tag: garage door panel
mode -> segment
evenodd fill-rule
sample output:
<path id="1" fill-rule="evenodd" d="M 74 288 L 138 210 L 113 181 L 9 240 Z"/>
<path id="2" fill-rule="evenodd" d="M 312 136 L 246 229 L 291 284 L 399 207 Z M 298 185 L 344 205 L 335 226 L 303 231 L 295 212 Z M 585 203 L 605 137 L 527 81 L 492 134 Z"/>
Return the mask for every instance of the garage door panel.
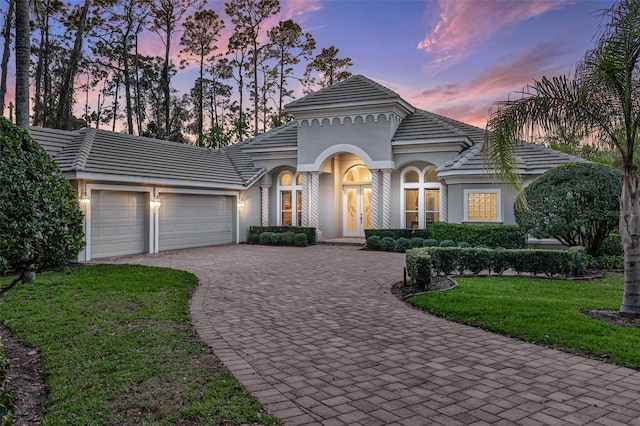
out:
<path id="1" fill-rule="evenodd" d="M 145 248 L 144 240 L 146 219 L 145 204 L 145 194 L 132 192 L 106 191 L 92 191 L 91 218 L 91 256 L 95 258 L 122 255 L 142 253 Z"/>
<path id="2" fill-rule="evenodd" d="M 225 196 L 212 196 L 185 194 L 165 194 L 160 212 L 159 235 L 159 250 L 165 250 L 231 243 L 233 238 L 232 227 L 232 216 L 233 212 L 232 205 L 233 198 Z"/>

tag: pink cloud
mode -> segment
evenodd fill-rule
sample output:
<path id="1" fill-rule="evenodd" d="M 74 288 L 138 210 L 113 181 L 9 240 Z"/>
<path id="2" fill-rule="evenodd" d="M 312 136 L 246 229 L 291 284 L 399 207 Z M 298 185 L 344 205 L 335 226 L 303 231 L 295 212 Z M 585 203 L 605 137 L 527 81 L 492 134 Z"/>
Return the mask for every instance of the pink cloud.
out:
<path id="1" fill-rule="evenodd" d="M 568 4 L 567 0 L 498 1 L 479 1 L 439 0 L 440 17 L 438 21 L 431 32 L 418 44 L 418 48 L 433 55 L 436 64 L 456 61 L 467 55 L 471 48 L 488 39 L 501 28 L 524 21 L 543 14 L 549 11 L 559 9 Z"/>
<path id="2" fill-rule="evenodd" d="M 522 89 L 534 80 L 538 80 L 543 76 L 552 76 L 569 73 L 570 69 L 563 69 L 557 64 L 563 62 L 556 59 L 565 53 L 555 45 L 549 44 L 537 45 L 529 51 L 509 62 L 497 64 L 471 80 L 461 83 L 449 83 L 429 88 L 408 97 L 414 105 L 467 123 L 485 127 L 490 107 L 497 101 L 506 99 L 511 92 L 518 91 Z"/>

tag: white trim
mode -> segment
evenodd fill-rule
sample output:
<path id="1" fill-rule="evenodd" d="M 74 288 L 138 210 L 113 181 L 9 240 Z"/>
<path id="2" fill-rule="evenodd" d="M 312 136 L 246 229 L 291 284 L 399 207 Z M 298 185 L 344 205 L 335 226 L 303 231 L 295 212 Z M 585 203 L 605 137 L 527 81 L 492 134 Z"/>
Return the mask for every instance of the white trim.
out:
<path id="1" fill-rule="evenodd" d="M 73 172 L 64 172 L 63 175 L 71 180 L 87 180 L 113 182 L 114 184 L 125 183 L 132 183 L 136 185 L 167 186 L 184 187 L 209 188 L 214 187 L 223 190 L 246 190 L 245 186 L 241 184 L 225 184 L 213 182 L 187 180 L 167 179 L 152 177 L 147 177 L 123 175 L 119 175 L 100 173 L 94 173 L 71 171 Z"/>
<path id="2" fill-rule="evenodd" d="M 283 226 L 282 221 L 282 206 L 281 191 L 291 191 L 291 226 L 302 226 L 298 221 L 297 191 L 303 191 L 303 186 L 297 184 L 297 179 L 300 174 L 298 173 L 294 173 L 288 170 L 284 170 L 277 175 L 277 182 L 276 186 L 277 192 L 277 226 Z M 291 185 L 281 185 L 280 183 L 282 176 L 287 175 L 291 175 L 292 183 Z"/>
<path id="3" fill-rule="evenodd" d="M 402 169 L 400 180 L 400 223 L 402 228 L 408 228 L 406 221 L 406 194 L 405 190 L 410 189 L 418 190 L 418 228 L 423 230 L 426 226 L 426 209 L 425 190 L 430 189 L 435 189 L 439 190 L 438 209 L 439 216 L 443 209 L 442 184 L 439 182 L 427 182 L 426 177 L 429 170 L 434 170 L 437 174 L 437 169 L 435 165 L 430 165 L 421 170 L 415 166 L 408 166 Z M 411 171 L 418 173 L 418 182 L 413 182 L 405 183 L 406 174 Z"/>
<path id="4" fill-rule="evenodd" d="M 336 144 L 327 148 L 318 155 L 313 164 L 298 164 L 297 171 L 300 172 L 305 172 L 320 171 L 322 166 L 328 159 L 337 154 L 344 153 L 350 153 L 358 156 L 365 164 L 368 169 L 394 169 L 394 160 L 375 161 L 370 157 L 368 153 L 361 148 L 350 144 Z"/>
<path id="5" fill-rule="evenodd" d="M 503 191 L 499 188 L 483 188 L 479 189 L 463 189 L 463 222 L 482 223 L 502 223 L 503 219 L 501 191 Z M 479 194 L 477 193 L 487 194 L 494 193 L 497 195 L 496 200 L 496 212 L 497 216 L 496 220 L 485 221 L 473 220 L 469 220 L 468 215 L 468 194 Z"/>

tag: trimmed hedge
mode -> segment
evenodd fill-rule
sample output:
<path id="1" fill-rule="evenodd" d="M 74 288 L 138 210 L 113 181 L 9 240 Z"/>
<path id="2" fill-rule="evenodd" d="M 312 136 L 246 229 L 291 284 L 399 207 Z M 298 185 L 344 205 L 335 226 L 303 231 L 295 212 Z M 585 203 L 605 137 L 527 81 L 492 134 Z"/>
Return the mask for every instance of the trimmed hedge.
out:
<path id="1" fill-rule="evenodd" d="M 430 258 L 430 269 L 431 273 L 448 275 L 456 271 L 461 274 L 467 271 L 477 274 L 484 270 L 491 271 L 500 275 L 507 269 L 512 269 L 518 273 L 544 274 L 548 276 L 560 275 L 571 276 L 582 276 L 588 264 L 588 257 L 583 247 L 574 247 L 568 250 L 516 249 L 501 249 L 446 247 L 431 247 L 427 248 L 412 249 L 406 252 L 415 257 L 417 252 L 427 254 Z"/>
<path id="2" fill-rule="evenodd" d="M 299 233 L 295 234 L 290 231 L 278 233 L 266 231 L 259 234 L 254 234 L 250 242 L 255 244 L 268 245 L 280 245 L 306 247 L 308 235 L 305 233 Z"/>
<path id="3" fill-rule="evenodd" d="M 365 230 L 365 236 L 367 239 L 373 236 L 377 236 L 381 238 L 389 237 L 397 240 L 400 238 L 419 238 L 432 240 L 433 239 L 439 242 L 446 240 L 465 242 L 473 246 L 485 246 L 491 248 L 503 247 L 510 249 L 524 248 L 526 243 L 526 233 L 520 229 L 517 225 L 502 225 L 498 224 L 492 225 L 462 224 L 438 222 L 428 224 L 425 229 L 369 229 Z"/>
<path id="4" fill-rule="evenodd" d="M 264 244 L 260 241 L 260 237 L 264 232 L 279 233 L 283 233 L 290 232 L 294 234 L 303 233 L 307 236 L 307 243 L 312 244 L 316 243 L 316 229 L 312 227 L 286 226 L 252 226 L 249 228 L 248 243 L 257 243 Z"/>
<path id="5" fill-rule="evenodd" d="M 517 225 L 489 225 L 461 224 L 441 222 L 436 222 L 428 225 L 426 229 L 429 233 L 429 237 L 438 241 L 451 240 L 461 242 L 466 242 L 473 246 L 486 246 L 490 248 L 502 247 L 509 249 L 517 249 L 524 248 L 526 243 L 526 233 L 520 229 Z"/>
<path id="6" fill-rule="evenodd" d="M 421 290 L 428 290 L 431 282 L 432 271 L 431 268 L 431 258 L 428 252 L 423 249 L 411 249 L 406 252 L 406 267 L 407 273 L 411 279 L 411 281 L 415 287 Z"/>

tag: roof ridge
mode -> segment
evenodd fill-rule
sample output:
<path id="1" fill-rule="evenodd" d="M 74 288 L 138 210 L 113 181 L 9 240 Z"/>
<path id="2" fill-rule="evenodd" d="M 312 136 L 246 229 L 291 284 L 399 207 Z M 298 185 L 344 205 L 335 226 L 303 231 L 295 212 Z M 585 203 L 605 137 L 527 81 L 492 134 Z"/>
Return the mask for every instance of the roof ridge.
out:
<path id="1" fill-rule="evenodd" d="M 96 133 L 96 129 L 92 128 L 86 128 L 86 134 L 82 141 L 79 149 L 72 164 L 71 169 L 74 170 L 82 170 L 85 168 L 93 143 Z"/>

